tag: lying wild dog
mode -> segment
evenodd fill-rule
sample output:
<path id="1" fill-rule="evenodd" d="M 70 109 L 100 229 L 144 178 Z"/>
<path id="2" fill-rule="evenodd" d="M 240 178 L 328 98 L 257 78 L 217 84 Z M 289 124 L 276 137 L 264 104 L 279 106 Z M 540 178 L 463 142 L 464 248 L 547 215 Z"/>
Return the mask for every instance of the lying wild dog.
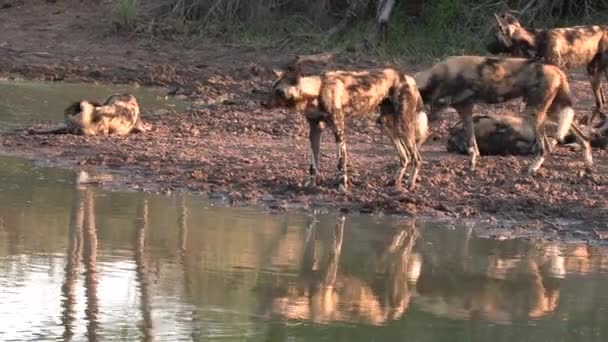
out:
<path id="1" fill-rule="evenodd" d="M 327 124 L 333 132 L 337 146 L 338 166 L 338 185 L 340 190 L 346 191 L 348 182 L 347 165 L 347 154 L 345 136 L 345 120 L 350 117 L 361 118 L 380 111 L 379 123 L 383 124 L 387 133 L 399 155 L 401 166 L 394 180 L 395 187 L 399 188 L 410 158 L 414 159 L 408 186 L 411 190 L 415 185 L 416 175 L 420 166 L 420 156 L 417 148 L 415 132 L 421 130 L 426 132 L 426 126 L 419 125 L 418 113 L 422 111 L 422 103 L 414 79 L 391 68 L 360 71 L 329 71 L 315 76 L 303 76 L 300 71 L 300 65 L 304 62 L 326 61 L 327 57 L 311 56 L 313 57 L 298 57 L 287 70 L 274 71 L 278 78 L 273 84 L 268 99 L 261 104 L 266 108 L 281 107 L 293 108 L 305 115 L 310 126 L 309 136 L 311 147 L 309 177 L 306 182 L 306 186 L 314 186 L 319 182 L 320 144 L 322 125 Z M 427 138 L 424 132 L 419 140 Z M 421 122 L 426 123 L 426 114 Z"/>
<path id="2" fill-rule="evenodd" d="M 133 95 L 127 94 L 120 95 L 112 95 L 102 104 L 85 100 L 75 102 L 65 109 L 64 113 L 65 117 L 65 122 L 58 127 L 44 130 L 36 130 L 32 129 L 27 132 L 30 134 L 80 134 L 89 136 L 92 135 L 106 135 L 110 134 L 125 135 L 134 132 L 144 132 L 149 129 L 141 120 L 139 107 L 136 99 Z"/>
<path id="3" fill-rule="evenodd" d="M 431 106 L 431 112 L 443 107 L 452 107 L 458 112 L 462 119 L 467 138 L 468 153 L 471 157 L 470 164 L 471 171 L 475 168 L 477 158 L 480 154 L 475 137 L 474 124 L 472 115 L 474 104 L 479 103 L 497 104 L 522 97 L 526 105 L 525 113 L 529 118 L 535 120 L 531 124 L 535 133 L 536 143 L 539 147 L 536 156 L 528 171 L 531 175 L 536 173 L 550 152 L 551 145 L 548 141 L 545 131 L 545 118 L 547 114 L 558 122 L 556 139 L 561 142 L 570 129 L 582 144 L 587 171 L 593 164 L 589 143 L 573 120 L 574 112 L 572 107 L 573 101 L 566 76 L 558 67 L 539 63 L 532 60 L 520 58 L 506 58 L 471 56 L 448 57 L 429 69 L 416 74 L 416 81 L 424 103 Z"/>
<path id="4" fill-rule="evenodd" d="M 502 15 L 495 15 L 498 28 L 497 34 L 487 47 L 488 51 L 493 54 L 506 53 L 516 57 L 534 58 L 548 64 L 554 65 L 564 69 L 571 69 L 586 66 L 588 76 L 594 94 L 596 105 L 589 121 L 590 126 L 596 115 L 604 117 L 602 110 L 606 102 L 605 96 L 602 87 L 602 73 L 608 78 L 608 26 L 577 26 L 564 28 L 542 29 L 529 29 L 522 27 L 519 21 L 512 14 L 506 13 Z M 608 130 L 608 121 L 605 127 L 601 127 L 601 131 Z"/>
<path id="5" fill-rule="evenodd" d="M 474 116 L 474 126 L 475 138 L 481 155 L 522 155 L 533 154 L 537 150 L 535 133 L 533 128 L 525 118 L 517 116 L 505 115 L 490 116 L 484 115 Z M 449 136 L 447 142 L 447 151 L 463 154 L 468 154 L 468 142 L 465 130 L 461 125 L 455 124 L 449 131 Z"/>
<path id="6" fill-rule="evenodd" d="M 537 153 L 538 148 L 533 128 L 526 119 L 520 116 L 510 115 L 500 115 L 492 116 L 484 115 L 474 116 L 474 125 L 475 137 L 481 155 L 525 155 Z M 458 123 L 450 129 L 447 144 L 447 151 L 462 154 L 467 154 L 467 141 L 465 131 Z M 608 138 L 592 128 L 589 132 L 584 132 L 591 137 L 590 142 L 592 147 L 605 149 L 608 144 Z M 557 131 L 558 127 L 557 123 L 550 121 L 546 121 L 547 131 L 550 135 L 554 135 Z M 564 139 L 563 143 L 576 148 L 579 146 L 573 144 L 577 138 L 572 134 L 568 134 Z"/>

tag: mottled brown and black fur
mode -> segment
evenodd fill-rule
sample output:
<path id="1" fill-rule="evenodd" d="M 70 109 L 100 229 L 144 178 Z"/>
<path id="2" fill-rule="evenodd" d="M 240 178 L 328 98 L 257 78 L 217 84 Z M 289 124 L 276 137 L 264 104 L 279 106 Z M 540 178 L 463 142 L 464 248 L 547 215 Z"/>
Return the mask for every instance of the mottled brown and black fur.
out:
<path id="1" fill-rule="evenodd" d="M 263 105 L 267 108 L 280 106 L 293 108 L 305 114 L 310 126 L 309 136 L 311 145 L 310 174 L 307 185 L 316 185 L 319 178 L 320 144 L 322 124 L 328 125 L 332 131 L 338 148 L 338 182 L 341 190 L 346 190 L 348 181 L 347 166 L 347 154 L 345 136 L 345 119 L 352 118 L 373 117 L 369 114 L 381 112 L 382 116 L 379 120 L 383 124 L 399 154 L 401 167 L 394 183 L 399 187 L 410 157 L 414 159 L 413 167 L 416 173 L 420 163 L 416 145 L 412 146 L 410 137 L 411 127 L 418 127 L 418 118 L 417 109 L 422 109 L 422 103 L 413 79 L 392 68 L 357 71 L 330 71 L 314 76 L 301 76 L 297 61 L 288 70 L 276 72 L 278 79 L 273 84 L 269 98 Z M 410 189 L 414 186 L 415 179 L 410 179 Z"/>
<path id="2" fill-rule="evenodd" d="M 65 122 L 60 127 L 46 130 L 30 130 L 29 134 L 78 134 L 90 136 L 93 135 L 106 135 L 110 134 L 125 135 L 135 132 L 144 132 L 148 130 L 141 120 L 139 106 L 135 97 L 129 94 L 123 94 L 121 95 L 112 95 L 102 104 L 93 101 L 81 100 L 73 103 L 65 109 L 64 113 L 65 117 Z"/>
<path id="3" fill-rule="evenodd" d="M 422 163 L 422 159 L 418 148 L 426 139 L 428 135 L 427 120 L 426 114 L 423 110 L 423 102 L 416 86 L 415 80 L 409 76 L 404 76 L 400 86 L 396 94 L 396 111 L 392 107 L 394 101 L 385 101 L 381 108 L 379 120 L 396 149 L 399 155 L 401 166 L 395 178 L 395 184 L 398 188 L 411 158 L 412 165 L 408 181 L 408 187 L 411 191 L 415 186 L 417 177 Z"/>
<path id="4" fill-rule="evenodd" d="M 487 47 L 488 51 L 495 54 L 504 53 L 517 57 L 533 58 L 545 63 L 554 65 L 566 70 L 585 66 L 595 98 L 596 105 L 589 123 L 591 124 L 596 115 L 604 116 L 602 110 L 606 102 L 605 96 L 602 87 L 602 73 L 608 78 L 608 26 L 601 26 L 597 25 L 547 29 L 530 29 L 522 27 L 520 23 L 513 15 L 508 13 L 500 15 L 495 15 L 497 23 L 497 34 Z M 602 130 L 608 129 L 606 125 Z"/>
<path id="5" fill-rule="evenodd" d="M 526 104 L 525 115 L 531 122 L 538 147 L 537 155 L 529 170 L 529 174 L 534 174 L 543 163 L 551 148 L 545 132 L 545 118 L 548 114 L 558 122 L 556 139 L 561 142 L 570 129 L 577 137 L 583 146 L 585 162 L 588 170 L 592 164 L 592 158 L 589 143 L 574 121 L 573 101 L 565 74 L 557 66 L 542 64 L 529 59 L 470 56 L 448 57 L 429 69 L 416 75 L 416 82 L 424 102 L 430 105 L 432 111 L 440 107 L 452 107 L 458 112 L 462 119 L 467 138 L 468 152 L 471 157 L 470 168 L 475 169 L 476 159 L 480 154 L 475 137 L 473 117 L 473 108 L 476 103 L 498 104 L 521 97 Z"/>
<path id="6" fill-rule="evenodd" d="M 520 116 L 506 114 L 493 116 L 485 115 L 479 115 L 474 117 L 475 138 L 481 155 L 526 155 L 535 154 L 538 149 L 533 128 L 526 119 Z M 463 154 L 467 154 L 467 140 L 465 131 L 458 123 L 450 129 L 446 147 L 448 152 Z M 600 133 L 596 130 L 591 129 L 584 133 L 590 137 L 590 147 L 604 149 L 608 146 L 608 138 Z M 576 148 L 577 147 L 575 134 L 569 134 L 564 137 L 563 144 Z M 554 121 L 546 121 L 546 127 L 548 134 L 555 135 L 559 126 Z"/>
<path id="7" fill-rule="evenodd" d="M 537 149 L 535 133 L 532 127 L 526 119 L 518 116 L 504 115 L 488 116 L 490 115 L 481 115 L 473 117 L 475 137 L 479 149 L 480 155 L 526 155 L 535 153 Z M 447 144 L 447 151 L 455 153 L 468 154 L 468 149 L 466 132 L 461 125 L 455 125 L 450 129 Z"/>

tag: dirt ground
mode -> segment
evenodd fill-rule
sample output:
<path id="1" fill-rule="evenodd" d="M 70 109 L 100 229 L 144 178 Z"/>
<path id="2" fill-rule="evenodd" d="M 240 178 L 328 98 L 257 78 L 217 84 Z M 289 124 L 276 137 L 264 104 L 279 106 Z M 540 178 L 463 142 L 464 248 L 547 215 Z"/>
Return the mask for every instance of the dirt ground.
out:
<path id="1" fill-rule="evenodd" d="M 32 5 L 28 1 L 0 0 L 0 77 L 71 81 L 137 83 L 144 85 L 161 85 L 174 92 L 196 100 L 196 109 L 181 113 L 155 114 L 153 109 L 143 108 L 145 120 L 153 125 L 153 132 L 126 137 L 32 136 L 24 134 L 5 134 L 0 137 L 2 151 L 64 166 L 88 165 L 106 168 L 125 176 L 124 187 L 164 191 L 188 190 L 223 199 L 235 205 L 257 203 L 276 211 L 292 207 L 383 214 L 413 214 L 450 221 L 471 220 L 487 228 L 490 236 L 576 236 L 586 239 L 601 239 L 607 230 L 608 156 L 606 151 L 594 150 L 595 168 L 592 175 L 578 174 L 583 167 L 581 154 L 558 147 L 534 179 L 524 174 L 531 157 L 483 157 L 475 173 L 466 172 L 468 157 L 445 153 L 446 128 L 456 121 L 455 114 L 448 113 L 432 126 L 433 136 L 422 148 L 424 163 L 419 186 L 415 192 L 398 192 L 386 186 L 398 165 L 396 155 L 388 141 L 374 122 L 353 122 L 347 127 L 351 185 L 349 194 L 337 193 L 333 183 L 336 165 L 334 139 L 324 134 L 321 171 L 326 180 L 315 190 L 303 188 L 308 166 L 307 125 L 302 117 L 289 110 L 263 110 L 259 104 L 270 84 L 270 67 L 291 58 L 294 52 L 261 47 L 231 46 L 215 42 L 184 40 L 162 41 L 149 37 L 124 37 L 111 34 L 108 16 L 108 2 L 94 5 L 78 1 L 61 1 Z M 571 85 L 577 97 L 577 115 L 587 115 L 593 105 L 590 88 L 583 73 L 570 73 Z M 371 57 L 340 57 L 331 67 L 353 68 L 382 65 L 388 62 Z M 508 110 L 518 111 L 521 103 L 516 102 L 503 106 L 477 107 L 478 113 Z M 399 65 L 409 72 L 417 71 L 421 66 Z"/>

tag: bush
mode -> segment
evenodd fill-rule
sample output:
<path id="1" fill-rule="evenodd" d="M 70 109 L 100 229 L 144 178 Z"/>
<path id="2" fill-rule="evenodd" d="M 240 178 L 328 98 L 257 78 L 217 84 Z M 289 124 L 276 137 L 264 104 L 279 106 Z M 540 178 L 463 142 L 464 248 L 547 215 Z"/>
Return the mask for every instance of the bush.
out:
<path id="1" fill-rule="evenodd" d="M 177 33 L 197 33 L 253 44 L 275 45 L 279 43 L 297 46 L 350 49 L 358 47 L 364 41 L 370 24 L 375 15 L 377 0 L 150 0 L 146 5 L 145 21 L 157 26 L 152 32 Z M 377 47 L 377 51 L 392 55 L 408 55 L 422 57 L 481 52 L 484 40 L 491 34 L 494 26 L 494 13 L 510 10 L 527 26 L 545 27 L 589 23 L 601 23 L 606 21 L 607 0 L 401 0 L 397 0 L 388 26 Z M 114 0 L 114 25 L 123 30 L 135 29 L 137 18 L 137 0 Z M 339 35 L 327 36 L 327 32 L 342 22 L 344 18 L 353 18 L 347 22 L 349 27 Z"/>
<path id="2" fill-rule="evenodd" d="M 118 31 L 134 31 L 137 27 L 138 5 L 138 0 L 113 0 L 112 7 L 112 23 L 114 28 Z"/>

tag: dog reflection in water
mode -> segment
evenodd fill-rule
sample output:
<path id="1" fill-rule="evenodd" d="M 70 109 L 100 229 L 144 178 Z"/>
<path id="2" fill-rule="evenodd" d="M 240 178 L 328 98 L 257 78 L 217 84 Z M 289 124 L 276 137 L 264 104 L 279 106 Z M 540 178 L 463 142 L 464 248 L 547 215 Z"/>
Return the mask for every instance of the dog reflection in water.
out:
<path id="1" fill-rule="evenodd" d="M 321 323 L 336 321 L 361 322 L 377 325 L 399 318 L 405 313 L 409 305 L 411 296 L 410 287 L 415 284 L 420 273 L 421 257 L 411 252 L 419 232 L 412 223 L 398 229 L 380 256 L 373 262 L 377 275 L 376 279 L 382 279 L 381 284 L 371 283 L 366 280 L 340 271 L 339 266 L 343 245 L 345 218 L 340 217 L 332 230 L 318 230 L 315 222 L 311 223 L 304 245 L 304 250 L 299 275 L 296 281 L 280 289 L 280 294 L 272 299 L 272 313 L 287 319 L 307 319 Z"/>

